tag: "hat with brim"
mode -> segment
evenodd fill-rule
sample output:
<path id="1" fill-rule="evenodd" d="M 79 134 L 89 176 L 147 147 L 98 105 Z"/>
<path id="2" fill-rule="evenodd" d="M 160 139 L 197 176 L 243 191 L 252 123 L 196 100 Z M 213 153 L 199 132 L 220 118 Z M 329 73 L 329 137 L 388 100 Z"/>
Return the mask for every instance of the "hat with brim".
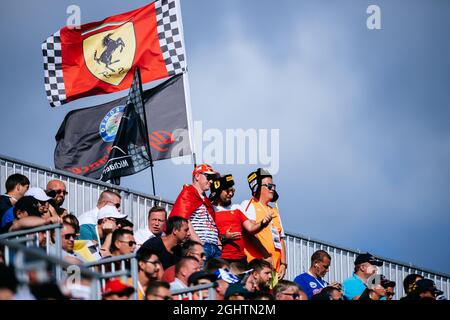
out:
<path id="1" fill-rule="evenodd" d="M 47 195 L 43 189 L 36 187 L 31 187 L 25 194 L 25 196 L 31 196 L 38 200 L 39 201 L 48 201 L 52 199 L 52 198 Z"/>
<path id="2" fill-rule="evenodd" d="M 365 262 L 372 264 L 372 265 L 381 266 L 383 265 L 383 261 L 380 260 L 373 256 L 372 254 L 368 253 L 362 253 L 364 254 L 359 254 L 356 258 L 354 264 L 357 265 L 364 263 L 367 263 Z"/>
<path id="3" fill-rule="evenodd" d="M 104 289 L 103 294 L 102 292 L 103 297 L 109 296 L 115 294 L 119 294 L 130 295 L 134 293 L 135 289 L 131 286 L 127 285 L 120 279 L 112 279 L 107 282 Z"/>
<path id="4" fill-rule="evenodd" d="M 119 219 L 123 219 L 127 217 L 127 215 L 125 214 L 120 213 L 116 207 L 114 206 L 109 205 L 105 205 L 105 206 L 99 209 L 98 214 L 98 219 L 111 218 Z"/>

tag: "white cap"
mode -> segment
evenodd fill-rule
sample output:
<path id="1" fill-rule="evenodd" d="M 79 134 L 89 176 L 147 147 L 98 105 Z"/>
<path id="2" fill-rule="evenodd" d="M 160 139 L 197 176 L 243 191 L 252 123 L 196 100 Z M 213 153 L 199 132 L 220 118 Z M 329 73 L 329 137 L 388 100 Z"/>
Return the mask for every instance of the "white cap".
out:
<path id="1" fill-rule="evenodd" d="M 42 188 L 35 187 L 31 187 L 25 194 L 25 196 L 31 196 L 35 198 L 36 200 L 41 201 L 47 201 L 51 199 L 53 199 L 52 198 L 48 196 Z"/>
<path id="2" fill-rule="evenodd" d="M 98 215 L 98 219 L 109 218 L 123 219 L 127 217 L 127 215 L 125 214 L 121 214 L 115 206 L 107 205 L 105 205 L 105 206 L 99 209 Z"/>

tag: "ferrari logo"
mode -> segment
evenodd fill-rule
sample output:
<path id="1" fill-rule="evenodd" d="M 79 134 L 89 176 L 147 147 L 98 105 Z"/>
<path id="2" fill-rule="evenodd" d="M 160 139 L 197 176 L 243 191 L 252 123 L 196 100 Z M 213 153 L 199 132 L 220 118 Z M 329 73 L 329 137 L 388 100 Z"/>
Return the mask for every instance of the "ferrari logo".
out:
<path id="1" fill-rule="evenodd" d="M 132 22 L 128 22 L 115 29 L 97 33 L 84 39 L 83 44 L 83 54 L 86 65 L 90 72 L 97 78 L 107 83 L 114 85 L 119 85 L 131 68 L 133 62 L 136 49 L 136 41 L 134 29 Z"/>

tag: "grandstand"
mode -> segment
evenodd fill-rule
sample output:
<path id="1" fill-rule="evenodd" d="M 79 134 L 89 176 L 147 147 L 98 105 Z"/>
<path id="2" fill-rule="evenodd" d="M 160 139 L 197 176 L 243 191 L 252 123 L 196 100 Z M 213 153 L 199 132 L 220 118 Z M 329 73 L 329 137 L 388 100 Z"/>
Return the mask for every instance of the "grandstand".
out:
<path id="1" fill-rule="evenodd" d="M 8 176 L 14 173 L 20 173 L 28 177 L 32 186 L 44 188 L 50 179 L 60 179 L 66 183 L 68 194 L 64 205 L 69 211 L 77 216 L 94 207 L 101 192 L 106 189 L 113 189 L 122 195 L 122 210 L 128 214 L 128 219 L 133 223 L 136 230 L 145 226 L 147 222 L 147 214 L 150 208 L 156 205 L 163 206 L 169 213 L 172 206 L 171 201 L 125 188 L 74 175 L 70 173 L 52 169 L 0 155 L 0 192 L 5 193 L 4 184 Z M 332 259 L 330 270 L 325 279 L 341 282 L 352 274 L 353 270 L 355 257 L 361 251 L 341 247 L 333 244 L 292 233 L 287 230 L 286 248 L 288 267 L 286 278 L 292 280 L 297 275 L 308 270 L 311 255 L 315 251 L 320 249 L 325 250 L 331 255 Z M 396 294 L 395 299 L 399 299 L 403 294 L 402 282 L 405 276 L 411 273 L 417 273 L 434 281 L 439 289 L 443 291 L 446 297 L 450 297 L 450 276 L 445 274 L 418 267 L 411 264 L 377 256 L 385 262 L 380 271 L 388 278 L 396 282 Z M 96 280 L 91 282 L 94 294 L 90 298 L 95 299 L 100 299 L 100 287 L 98 281 L 102 283 L 109 277 L 120 276 L 133 278 L 133 284 L 136 288 L 136 264 L 133 256 L 116 259 L 122 262 L 118 270 L 113 269 L 108 272 L 100 268 L 95 269 L 94 263 L 81 269 L 88 278 Z M 131 268 L 126 270 L 124 261 L 132 259 Z M 60 267 L 56 258 L 48 262 Z M 16 242 L 11 244 L 11 248 L 19 248 L 19 244 Z M 24 249 L 25 253 L 35 254 Z M 27 233 L 37 232 L 35 229 Z"/>

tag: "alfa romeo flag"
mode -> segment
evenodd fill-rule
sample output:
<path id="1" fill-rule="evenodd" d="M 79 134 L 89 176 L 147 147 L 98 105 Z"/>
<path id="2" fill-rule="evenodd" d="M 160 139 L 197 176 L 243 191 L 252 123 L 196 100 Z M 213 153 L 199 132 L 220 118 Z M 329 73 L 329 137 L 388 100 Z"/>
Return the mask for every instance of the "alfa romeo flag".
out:
<path id="1" fill-rule="evenodd" d="M 54 154 L 55 168 L 95 179 L 99 179 L 106 163 L 118 130 L 126 104 L 127 96 L 113 101 L 92 107 L 72 111 L 67 114 L 56 135 L 56 146 Z M 157 86 L 144 92 L 145 113 L 147 118 L 148 134 L 152 159 L 154 161 L 189 155 L 192 153 L 189 131 L 183 79 L 183 75 L 176 75 Z"/>
<path id="2" fill-rule="evenodd" d="M 141 8 L 132 11 L 107 18 L 101 21 L 82 25 L 79 29 L 64 27 L 48 38 L 42 45 L 44 64 L 44 78 L 46 94 L 51 106 L 58 106 L 83 97 L 115 92 L 129 88 L 133 79 L 132 70 L 136 67 L 141 68 L 142 82 L 144 83 L 181 73 L 186 70 L 185 56 L 176 4 L 178 0 L 158 0 Z"/>

